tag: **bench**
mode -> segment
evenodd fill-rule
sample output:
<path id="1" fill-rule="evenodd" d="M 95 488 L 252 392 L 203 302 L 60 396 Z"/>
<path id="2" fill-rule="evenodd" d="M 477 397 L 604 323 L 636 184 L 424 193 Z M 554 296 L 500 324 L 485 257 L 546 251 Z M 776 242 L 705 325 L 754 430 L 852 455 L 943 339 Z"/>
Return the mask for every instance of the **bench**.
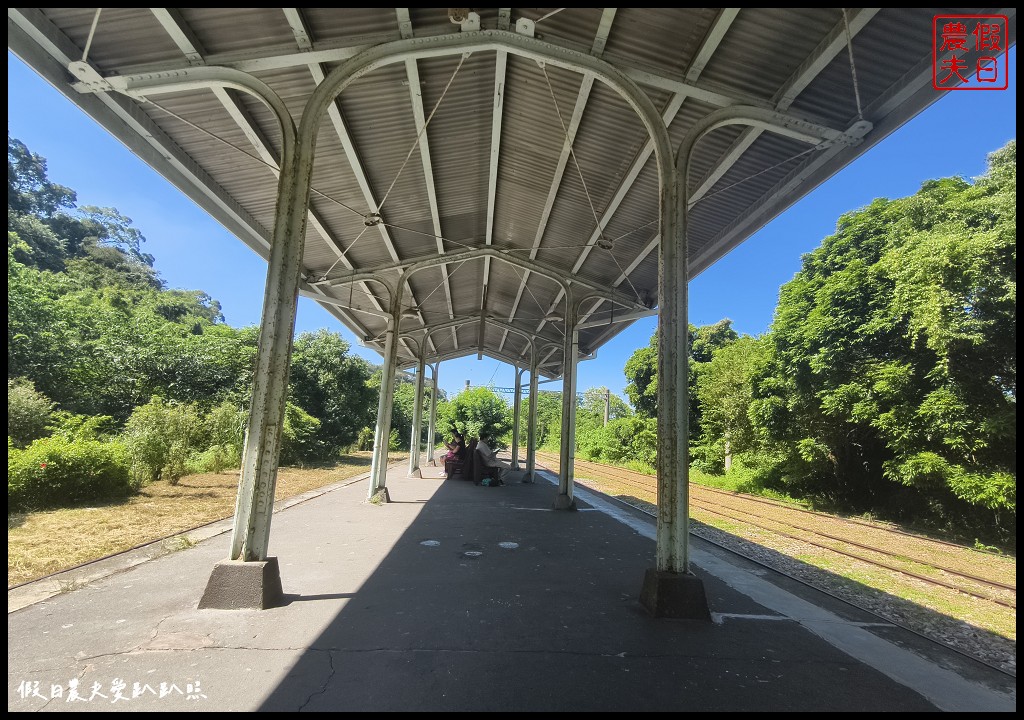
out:
<path id="1" fill-rule="evenodd" d="M 481 485 L 484 478 L 487 477 L 497 480 L 503 484 L 501 476 L 504 468 L 487 465 L 482 452 L 476 449 L 474 444 L 473 454 L 474 458 L 472 473 L 473 482 L 477 485 Z"/>

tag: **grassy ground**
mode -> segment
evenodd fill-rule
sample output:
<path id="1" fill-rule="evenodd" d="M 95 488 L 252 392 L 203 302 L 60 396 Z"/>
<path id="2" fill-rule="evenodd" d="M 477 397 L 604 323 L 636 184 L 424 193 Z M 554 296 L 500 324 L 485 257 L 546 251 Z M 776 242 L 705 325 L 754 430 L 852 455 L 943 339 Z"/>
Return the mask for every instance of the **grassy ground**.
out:
<path id="1" fill-rule="evenodd" d="M 10 587 L 231 516 L 234 511 L 238 479 L 237 471 L 185 476 L 175 487 L 162 480 L 146 486 L 138 495 L 121 502 L 8 515 L 8 583 Z M 370 452 L 357 452 L 344 457 L 338 464 L 328 467 L 306 468 L 280 468 L 274 498 L 281 500 L 369 472 Z M 408 456 L 390 453 L 389 462 L 400 462 Z"/>

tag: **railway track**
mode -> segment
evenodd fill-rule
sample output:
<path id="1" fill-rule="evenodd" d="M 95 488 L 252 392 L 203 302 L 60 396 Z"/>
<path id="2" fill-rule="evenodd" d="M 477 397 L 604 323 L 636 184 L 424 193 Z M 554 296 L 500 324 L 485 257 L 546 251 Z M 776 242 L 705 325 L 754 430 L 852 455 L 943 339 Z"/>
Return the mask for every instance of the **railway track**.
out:
<path id="1" fill-rule="evenodd" d="M 851 598 L 849 588 L 844 588 L 845 600 L 1015 677 L 1015 629 L 1010 641 L 985 627 L 1008 622 L 1015 628 L 1016 591 L 1014 562 L 1007 558 L 909 532 L 892 525 L 838 517 L 763 498 L 695 485 L 690 486 L 690 513 L 695 521 L 692 533 L 749 558 L 749 554 L 737 549 L 736 537 L 773 550 L 794 559 L 791 564 L 804 576 L 810 562 L 824 571 L 816 574 L 827 579 L 823 584 L 835 586 L 843 575 L 850 581 L 844 584 L 873 592 L 873 597 Z M 573 466 L 576 482 L 651 514 L 657 505 L 656 478 L 615 466 L 577 460 Z M 907 626 L 908 608 L 916 605 L 966 626 L 975 624 L 994 635 L 995 651 L 970 647 L 974 643 L 951 641 L 948 622 L 931 619 L 917 623 L 924 630 Z M 557 474 L 559 457 L 555 454 L 537 453 L 538 464 Z M 797 577 L 799 581 L 816 586 L 821 583 Z M 878 600 L 896 595 L 906 601 Z M 887 610 L 893 605 L 901 605 L 894 613 Z M 792 577 L 796 574 L 773 568 Z"/>
<path id="2" fill-rule="evenodd" d="M 955 567 L 952 561 L 940 564 L 933 559 L 917 556 L 904 540 L 896 551 L 877 545 L 890 542 L 885 536 L 896 531 L 862 522 L 851 523 L 858 529 L 856 533 L 837 534 L 788 518 L 794 513 L 843 529 L 849 520 L 750 496 L 694 485 L 691 489 L 690 501 L 692 510 L 702 510 L 728 519 L 742 522 L 795 539 L 811 543 L 818 547 L 911 576 L 924 582 L 929 582 L 1010 607 L 1015 608 L 1015 599 L 1009 602 L 1004 598 L 978 593 L 974 586 L 979 585 L 1015 594 L 1015 584 L 969 572 L 963 566 L 962 559 Z M 587 461 L 576 461 L 576 471 L 595 480 L 610 480 L 643 492 L 655 503 L 657 490 L 655 478 L 616 467 Z M 939 555 L 952 555 L 943 551 L 949 546 L 963 551 L 962 546 L 898 531 L 903 538 L 912 538 L 913 542 L 932 552 L 938 546 Z M 971 584 L 957 585 L 938 577 L 916 572 L 907 565 L 933 569 L 937 572 L 965 580 Z M 787 515 L 785 520 L 757 511 L 759 505 Z M 864 543 L 862 527 L 879 538 L 876 544 Z M 545 462 L 557 461 L 557 457 L 544 454 Z M 835 543 L 850 545 L 855 551 L 839 546 Z M 719 502 L 712 501 L 710 497 L 717 497 Z"/>

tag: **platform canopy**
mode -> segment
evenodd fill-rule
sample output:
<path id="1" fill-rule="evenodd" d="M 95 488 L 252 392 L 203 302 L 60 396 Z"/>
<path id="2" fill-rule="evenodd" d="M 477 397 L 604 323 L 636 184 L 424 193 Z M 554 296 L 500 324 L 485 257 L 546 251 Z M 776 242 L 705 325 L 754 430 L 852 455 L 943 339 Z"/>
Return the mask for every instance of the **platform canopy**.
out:
<path id="1" fill-rule="evenodd" d="M 1015 41 L 1015 8 L 560 8 L 9 8 L 9 49 L 255 251 L 269 258 L 277 208 L 279 168 L 293 130 L 282 128 L 282 114 L 299 128 L 314 90 L 347 63 L 357 68 L 319 121 L 299 292 L 318 301 L 370 347 L 381 351 L 389 312 L 401 315 L 400 363 L 480 354 L 528 367 L 531 338 L 536 344 L 540 374 L 552 378 L 562 373 L 567 287 L 588 297 L 578 310 L 579 353 L 592 354 L 637 318 L 657 313 L 659 302 L 659 182 L 654 139 L 635 108 L 651 106 L 664 123 L 674 152 L 712 112 L 743 105 L 786 118 L 782 132 L 777 124 L 713 126 L 693 148 L 686 177 L 688 274 L 691 279 L 943 94 L 933 86 L 936 15 L 1005 15 L 1007 43 Z M 404 286 L 401 307 L 388 306 L 399 279 Z"/>

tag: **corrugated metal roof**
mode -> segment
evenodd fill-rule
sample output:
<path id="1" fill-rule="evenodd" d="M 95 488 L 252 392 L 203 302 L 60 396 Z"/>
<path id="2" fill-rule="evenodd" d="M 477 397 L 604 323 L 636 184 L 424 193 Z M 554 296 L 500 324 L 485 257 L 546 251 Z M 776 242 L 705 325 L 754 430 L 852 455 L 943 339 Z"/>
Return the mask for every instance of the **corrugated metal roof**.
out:
<path id="1" fill-rule="evenodd" d="M 428 326 L 456 322 L 429 335 L 428 358 L 479 352 L 527 366 L 530 336 L 545 350 L 544 376 L 561 373 L 564 323 L 544 317 L 566 312 L 561 280 L 595 293 L 617 293 L 618 303 L 587 301 L 588 321 L 608 324 L 580 329 L 580 348 L 590 354 L 627 326 L 614 318 L 658 303 L 659 180 L 647 130 L 624 98 L 592 75 L 506 50 L 482 47 L 383 65 L 354 80 L 334 102 L 335 112 L 320 121 L 303 265 L 307 291 L 378 350 L 383 347 L 389 284 L 411 263 L 438 257 L 439 249 L 453 260 L 412 273 L 402 307 L 418 309 L 420 317 L 401 320 L 403 361 L 410 361 Z M 847 9 L 827 8 L 535 8 L 477 10 L 481 30 L 516 32 L 518 19 L 533 21 L 536 38 L 554 47 L 602 59 L 637 83 L 665 119 L 674 149 L 709 112 L 747 102 L 845 132 L 858 118 L 854 74 L 865 120 L 874 125 L 858 146 L 817 153 L 804 141 L 734 125 L 706 135 L 693 150 L 687 187 L 698 198 L 689 215 L 687 240 L 692 277 L 938 97 L 930 86 L 932 16 L 939 14 L 1004 14 L 1010 18 L 1009 45 L 1015 41 L 1015 9 L 962 8 Z M 451 21 L 447 8 L 106 8 L 98 15 L 90 8 L 9 8 L 9 48 L 266 258 L 277 204 L 276 162 L 282 151 L 282 131 L 274 114 L 260 99 L 235 87 L 193 86 L 140 99 L 109 88 L 77 86 L 68 64 L 86 57 L 97 78 L 183 78 L 202 66 L 246 72 L 279 96 L 297 127 L 310 95 L 326 75 L 360 53 L 385 43 L 411 51 L 443 36 L 486 37 Z M 849 22 L 855 66 L 851 69 L 845 33 Z M 344 282 L 348 274 L 373 271 L 357 283 Z M 379 210 L 381 226 L 367 217 Z"/>

